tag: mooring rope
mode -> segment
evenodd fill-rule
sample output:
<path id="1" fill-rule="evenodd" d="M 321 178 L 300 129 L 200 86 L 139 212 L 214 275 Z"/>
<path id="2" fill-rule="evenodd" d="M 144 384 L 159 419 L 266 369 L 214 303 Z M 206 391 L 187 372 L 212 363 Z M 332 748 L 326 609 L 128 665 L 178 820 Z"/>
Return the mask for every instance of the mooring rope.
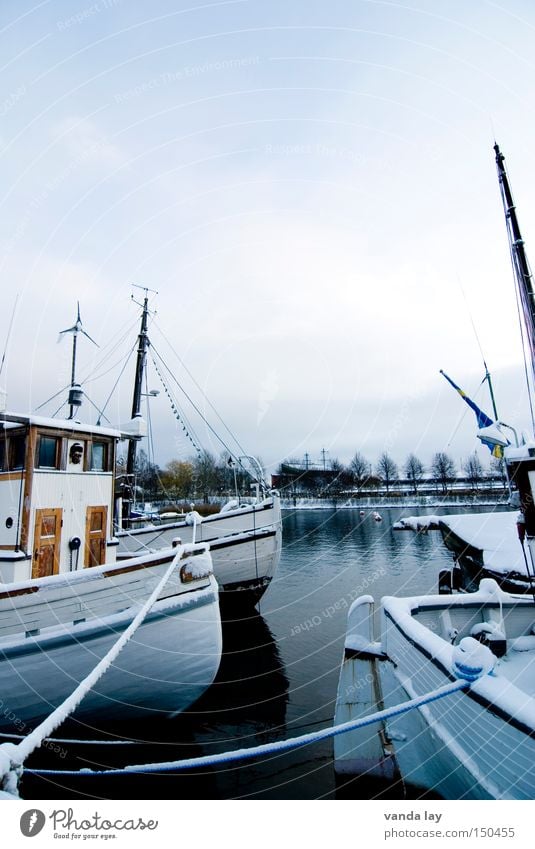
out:
<path id="1" fill-rule="evenodd" d="M 26 772 L 33 775 L 56 775 L 82 777 L 96 777 L 124 775 L 136 773 L 146 774 L 151 773 L 180 771 L 192 768 L 207 767 L 238 761 L 242 761 L 263 755 L 277 754 L 330 738 L 389 719 L 438 700 L 468 687 L 470 682 L 464 679 L 452 682 L 429 693 L 388 709 L 382 710 L 368 716 L 317 731 L 284 740 L 207 756 L 152 764 L 132 765 L 117 769 L 97 770 L 86 768 L 79 770 L 28 769 Z"/>
<path id="2" fill-rule="evenodd" d="M 19 779 L 22 773 L 23 763 L 68 717 L 78 706 L 84 697 L 108 669 L 118 655 L 140 626 L 175 569 L 184 549 L 179 547 L 170 565 L 157 585 L 130 624 L 106 654 L 65 700 L 27 736 L 19 743 L 0 743 L 0 788 L 16 796 Z"/>

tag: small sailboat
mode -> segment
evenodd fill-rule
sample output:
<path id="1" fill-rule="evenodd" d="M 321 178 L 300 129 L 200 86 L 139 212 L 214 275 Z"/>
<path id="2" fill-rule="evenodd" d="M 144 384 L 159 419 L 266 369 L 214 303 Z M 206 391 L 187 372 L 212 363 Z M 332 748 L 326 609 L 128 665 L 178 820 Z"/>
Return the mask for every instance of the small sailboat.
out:
<path id="1" fill-rule="evenodd" d="M 440 793 L 446 799 L 533 799 L 535 795 L 535 598 L 532 565 L 535 560 L 535 442 L 503 448 L 510 478 L 518 488 L 529 558 L 525 557 L 527 583 L 531 592 L 520 596 L 505 592 L 491 577 L 480 581 L 478 592 L 401 598 L 385 597 L 380 602 L 381 622 L 379 639 L 374 641 L 373 597 L 359 597 L 348 613 L 348 627 L 338 692 L 335 723 L 370 709 L 369 701 L 387 709 L 411 699 L 425 696 L 458 679 L 465 682 L 462 688 L 401 715 L 398 710 L 378 727 L 347 739 L 335 749 L 336 769 L 343 774 L 370 771 L 391 776 L 399 774 L 410 784 Z M 496 144 L 495 153 L 511 249 L 532 370 L 535 377 L 535 302 L 532 283 L 501 152 Z M 350 682 L 372 681 L 365 691 L 367 704 Z M 483 427 L 485 439 L 493 438 L 487 426 Z"/>

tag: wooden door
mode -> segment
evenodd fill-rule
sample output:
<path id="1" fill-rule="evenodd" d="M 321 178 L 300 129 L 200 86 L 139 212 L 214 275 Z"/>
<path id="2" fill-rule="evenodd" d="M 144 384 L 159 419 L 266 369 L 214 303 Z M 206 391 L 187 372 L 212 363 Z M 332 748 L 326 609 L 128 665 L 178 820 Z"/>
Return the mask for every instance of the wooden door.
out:
<path id="1" fill-rule="evenodd" d="M 107 514 L 107 506 L 100 506 L 96 507 L 88 507 L 86 511 L 86 525 L 84 566 L 87 567 L 104 564 L 106 559 Z"/>
<path id="2" fill-rule="evenodd" d="M 52 508 L 50 509 L 37 509 L 35 514 L 34 551 L 32 562 L 32 578 L 38 578 L 58 573 L 59 569 L 60 541 L 61 536 L 62 508 Z"/>

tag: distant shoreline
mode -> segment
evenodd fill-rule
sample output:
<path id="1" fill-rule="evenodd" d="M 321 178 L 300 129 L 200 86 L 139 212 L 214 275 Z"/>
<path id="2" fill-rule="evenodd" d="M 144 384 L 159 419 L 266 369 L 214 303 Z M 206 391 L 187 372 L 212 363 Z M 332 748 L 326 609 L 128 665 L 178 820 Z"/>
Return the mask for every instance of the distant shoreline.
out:
<path id="1" fill-rule="evenodd" d="M 350 510 L 405 509 L 434 509 L 444 507 L 499 507 L 514 510 L 505 498 L 484 497 L 480 498 L 469 498 L 452 495 L 439 497 L 437 496 L 407 497 L 368 499 L 324 499 L 300 497 L 281 499 L 281 510 L 285 511 L 306 510 Z"/>

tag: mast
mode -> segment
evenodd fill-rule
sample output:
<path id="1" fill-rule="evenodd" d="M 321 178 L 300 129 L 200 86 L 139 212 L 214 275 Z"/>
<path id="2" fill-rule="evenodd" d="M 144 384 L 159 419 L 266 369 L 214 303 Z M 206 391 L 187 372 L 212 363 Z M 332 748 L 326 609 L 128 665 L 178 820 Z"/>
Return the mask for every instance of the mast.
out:
<path id="1" fill-rule="evenodd" d="M 494 418 L 496 422 L 499 420 L 495 398 L 494 393 L 493 386 L 491 380 L 491 376 L 485 361 L 483 362 L 485 369 L 485 378 L 484 378 L 487 382 L 493 410 Z"/>
<path id="2" fill-rule="evenodd" d="M 78 300 L 77 305 L 77 317 L 74 325 L 70 328 L 60 331 L 60 337 L 67 333 L 72 333 L 73 337 L 72 350 L 71 373 L 71 383 L 68 400 L 70 410 L 69 415 L 69 419 L 73 419 L 76 411 L 80 406 L 82 402 L 83 393 L 80 386 L 76 382 L 76 368 L 77 342 L 78 334 L 81 333 L 87 337 L 90 341 L 98 347 L 98 345 L 92 338 L 83 328 L 80 313 L 80 305 Z"/>
<path id="3" fill-rule="evenodd" d="M 524 322 L 531 358 L 532 379 L 535 385 L 535 296 L 532 277 L 521 234 L 513 198 L 504 164 L 504 157 L 496 142 L 494 149 L 502 199 L 505 215 L 513 268 L 515 275 L 524 317 Z"/>
<path id="4" fill-rule="evenodd" d="M 145 290 L 140 330 L 138 338 L 138 345 L 132 407 L 131 418 L 134 419 L 141 415 L 141 404 L 143 381 L 145 370 L 146 358 L 149 342 L 147 331 L 148 327 L 148 289 Z M 128 450 L 126 474 L 133 476 L 135 472 L 135 468 L 137 441 L 136 439 L 130 439 Z"/>

